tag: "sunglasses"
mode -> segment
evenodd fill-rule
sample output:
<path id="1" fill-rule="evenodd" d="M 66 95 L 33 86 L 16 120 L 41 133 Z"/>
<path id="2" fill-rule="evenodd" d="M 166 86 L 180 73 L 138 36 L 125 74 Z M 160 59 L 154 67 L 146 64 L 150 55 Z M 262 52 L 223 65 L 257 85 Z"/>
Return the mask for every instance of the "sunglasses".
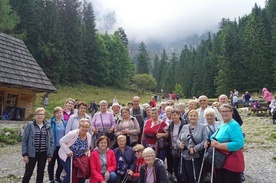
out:
<path id="1" fill-rule="evenodd" d="M 174 105 L 172 104 L 166 104 L 169 106 L 170 105 Z"/>
<path id="2" fill-rule="evenodd" d="M 138 151 L 134 151 L 134 153 L 141 152 L 143 151 L 141 150 L 136 150 Z"/>

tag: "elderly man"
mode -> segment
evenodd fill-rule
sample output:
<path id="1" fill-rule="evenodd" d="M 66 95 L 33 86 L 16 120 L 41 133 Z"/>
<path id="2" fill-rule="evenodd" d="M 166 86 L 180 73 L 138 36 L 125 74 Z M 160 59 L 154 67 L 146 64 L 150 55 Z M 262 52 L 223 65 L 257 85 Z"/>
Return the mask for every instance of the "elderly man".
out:
<path id="1" fill-rule="evenodd" d="M 133 106 L 131 110 L 130 111 L 131 116 L 136 117 L 137 120 L 139 124 L 141 132 L 140 130 L 140 133 L 138 135 L 138 144 L 142 143 L 141 142 L 141 136 L 143 131 L 144 123 L 144 118 L 146 117 L 146 113 L 145 112 L 140 106 L 140 97 L 136 96 L 135 95 L 132 99 Z"/>
<path id="2" fill-rule="evenodd" d="M 235 107 L 233 107 L 233 109 L 232 118 L 238 122 L 240 126 L 244 123 L 243 122 L 239 114 L 239 113 Z M 224 94 L 223 94 L 219 96 L 219 102 L 221 105 L 224 104 L 229 104 L 228 97 Z"/>
<path id="3" fill-rule="evenodd" d="M 209 106 L 208 105 L 208 100 L 207 96 L 203 95 L 201 95 L 198 99 L 198 101 L 200 106 L 201 107 L 197 109 L 197 111 L 199 115 L 199 117 L 198 122 L 202 124 L 206 124 L 207 122 L 207 121 L 204 115 L 204 110 L 207 108 L 213 108 L 215 110 L 217 117 L 216 121 L 222 121 L 222 117 L 221 115 L 215 107 Z"/>

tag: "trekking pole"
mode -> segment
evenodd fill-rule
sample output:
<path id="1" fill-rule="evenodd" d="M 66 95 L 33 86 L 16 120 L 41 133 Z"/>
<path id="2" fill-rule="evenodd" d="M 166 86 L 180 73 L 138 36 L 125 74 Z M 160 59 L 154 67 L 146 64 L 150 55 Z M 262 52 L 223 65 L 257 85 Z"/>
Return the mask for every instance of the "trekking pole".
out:
<path id="1" fill-rule="evenodd" d="M 70 159 L 71 159 L 70 166 L 70 183 L 74 182 L 72 180 L 72 174 L 73 170 L 72 172 L 73 166 L 73 156 L 71 156 Z"/>
<path id="2" fill-rule="evenodd" d="M 195 183 L 197 182 L 196 178 L 195 165 L 194 161 L 194 157 L 192 157 L 192 163 L 193 171 L 194 179 Z"/>
<path id="3" fill-rule="evenodd" d="M 183 176 L 183 166 L 182 168 L 183 164 L 183 160 L 182 153 L 182 149 L 180 152 L 180 163 L 179 167 L 180 165 L 179 170 L 179 175 L 182 180 L 183 178 L 182 179 Z"/>
<path id="4" fill-rule="evenodd" d="M 212 162 L 211 175 L 211 182 L 209 183 L 213 183 L 214 167 L 214 163 L 215 153 L 215 149 L 213 146 L 212 158 Z"/>
<path id="5" fill-rule="evenodd" d="M 207 150 L 207 148 L 205 148 L 203 157 L 201 166 L 199 175 L 198 182 L 199 183 L 201 179 L 201 176 L 204 164 L 204 161 L 206 157 L 207 152 L 206 154 Z"/>

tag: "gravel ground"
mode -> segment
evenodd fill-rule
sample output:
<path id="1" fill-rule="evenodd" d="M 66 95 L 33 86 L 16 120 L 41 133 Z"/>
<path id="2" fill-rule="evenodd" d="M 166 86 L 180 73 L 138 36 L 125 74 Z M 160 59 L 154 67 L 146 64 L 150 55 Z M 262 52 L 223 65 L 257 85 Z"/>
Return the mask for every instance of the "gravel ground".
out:
<path id="1" fill-rule="evenodd" d="M 242 113 L 242 117 L 244 121 L 243 130 L 246 134 L 246 145 L 244 149 L 244 152 L 246 164 L 245 175 L 246 179 L 245 183 L 276 183 L 276 178 L 275 174 L 276 172 L 276 148 L 275 144 L 276 140 L 276 125 L 271 125 L 271 120 L 267 117 L 252 117 Z M 17 183 L 21 182 L 21 178 L 24 172 L 24 164 L 20 153 L 21 149 L 20 143 L 16 145 L 10 146 L 0 147 L 0 183 Z M 1 122 L 0 126 L 14 126 L 19 127 L 23 126 L 23 123 L 15 124 L 8 123 L 2 124 Z M 48 182 L 47 170 L 45 167 L 45 175 L 44 182 Z M 35 182 L 35 177 L 36 175 L 35 170 L 31 182 Z"/>

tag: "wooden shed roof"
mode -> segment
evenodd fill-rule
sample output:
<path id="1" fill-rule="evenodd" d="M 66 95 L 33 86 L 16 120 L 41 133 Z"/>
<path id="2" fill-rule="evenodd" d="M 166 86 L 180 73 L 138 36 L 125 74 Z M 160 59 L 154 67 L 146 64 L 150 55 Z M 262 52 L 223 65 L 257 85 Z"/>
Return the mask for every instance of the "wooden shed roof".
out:
<path id="1" fill-rule="evenodd" d="M 54 92 L 57 90 L 53 85 L 31 54 L 27 48 L 23 41 L 20 40 L 6 34 L 0 32 L 0 85 L 4 85 L 11 87 L 25 88 L 34 90 L 38 92 Z"/>

